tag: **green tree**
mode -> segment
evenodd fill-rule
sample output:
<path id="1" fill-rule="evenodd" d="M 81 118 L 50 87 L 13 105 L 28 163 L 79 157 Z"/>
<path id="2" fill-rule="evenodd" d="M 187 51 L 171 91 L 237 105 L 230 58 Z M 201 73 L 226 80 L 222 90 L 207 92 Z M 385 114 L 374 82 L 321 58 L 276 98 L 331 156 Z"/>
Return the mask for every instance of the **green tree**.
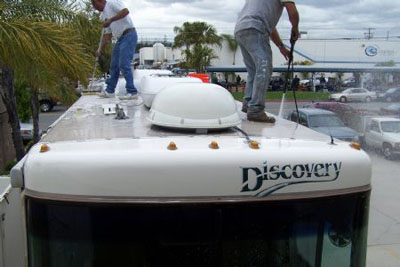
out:
<path id="1" fill-rule="evenodd" d="M 46 91 L 54 90 L 60 82 L 66 79 L 73 81 L 81 80 L 85 82 L 90 71 L 90 58 L 86 52 L 81 38 L 73 28 L 68 24 L 75 16 L 75 9 L 71 1 L 55 0 L 0 0 L 0 95 L 7 109 L 15 149 L 18 161 L 22 158 L 25 153 L 20 132 L 19 118 L 17 112 L 17 107 L 15 99 L 14 78 L 17 77 L 19 81 L 26 83 L 31 89 L 31 106 L 36 134 L 35 138 L 38 139 L 38 93 L 39 89 Z"/>
<path id="2" fill-rule="evenodd" d="M 86 53 L 94 57 L 95 59 L 95 51 L 97 50 L 100 39 L 102 28 L 103 22 L 101 21 L 99 13 L 95 11 L 92 6 L 91 1 L 84 1 L 84 8 L 77 13 L 69 22 L 69 24 L 72 28 L 76 30 L 78 34 L 81 38 L 84 44 Z M 112 46 L 108 45 L 102 54 L 99 59 L 99 65 L 100 73 L 107 73 L 109 70 L 111 58 L 112 50 Z"/>
<path id="3" fill-rule="evenodd" d="M 297 61 L 293 63 L 294 65 L 309 66 L 313 65 L 315 63 L 309 60 L 304 60 L 306 61 Z M 305 72 L 301 73 L 302 78 L 305 79 L 309 79 L 309 77 L 310 73 L 308 72 Z"/>
<path id="4" fill-rule="evenodd" d="M 194 68 L 198 72 L 202 72 L 206 66 L 210 65 L 211 60 L 217 58 L 217 56 L 214 52 L 209 46 L 214 45 L 221 46 L 221 42 L 222 38 L 217 34 L 216 28 L 204 22 L 185 22 L 181 27 L 175 26 L 173 31 L 177 34 L 175 37 L 174 42 L 174 47 L 184 48 L 185 61 L 184 64 L 185 68 Z"/>
<path id="5" fill-rule="evenodd" d="M 32 117 L 30 107 L 30 96 L 29 87 L 24 83 L 17 81 L 16 80 L 15 87 L 15 92 L 17 107 L 19 120 L 23 122 L 28 122 L 31 118 Z"/>
<path id="6" fill-rule="evenodd" d="M 228 46 L 230 50 L 233 54 L 233 60 L 232 65 L 235 65 L 236 61 L 236 55 L 238 47 L 239 46 L 234 36 L 227 34 L 221 34 L 221 38 L 222 36 L 223 40 L 226 40 L 228 44 Z"/>

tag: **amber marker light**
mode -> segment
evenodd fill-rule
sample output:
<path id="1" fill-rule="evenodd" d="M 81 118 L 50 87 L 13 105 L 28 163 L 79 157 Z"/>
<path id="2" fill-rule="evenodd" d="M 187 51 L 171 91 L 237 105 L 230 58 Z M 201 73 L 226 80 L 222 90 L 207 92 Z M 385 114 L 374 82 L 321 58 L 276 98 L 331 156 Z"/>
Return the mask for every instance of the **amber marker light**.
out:
<path id="1" fill-rule="evenodd" d="M 353 142 L 351 144 L 350 142 L 350 147 L 352 147 L 352 148 L 357 150 L 361 150 L 361 145 L 359 143 Z"/>
<path id="2" fill-rule="evenodd" d="M 167 150 L 177 150 L 178 149 L 175 143 L 174 142 L 170 142 L 167 148 L 169 149 Z"/>
<path id="3" fill-rule="evenodd" d="M 254 141 L 253 141 L 249 143 L 250 148 L 255 149 L 260 149 L 260 146 L 258 142 Z"/>
<path id="4" fill-rule="evenodd" d="M 40 153 L 44 153 L 49 151 L 50 149 L 50 148 L 47 144 L 43 144 L 40 149 Z"/>
<path id="5" fill-rule="evenodd" d="M 210 143 L 209 148 L 214 149 L 219 149 L 219 146 L 217 142 L 214 141 Z"/>

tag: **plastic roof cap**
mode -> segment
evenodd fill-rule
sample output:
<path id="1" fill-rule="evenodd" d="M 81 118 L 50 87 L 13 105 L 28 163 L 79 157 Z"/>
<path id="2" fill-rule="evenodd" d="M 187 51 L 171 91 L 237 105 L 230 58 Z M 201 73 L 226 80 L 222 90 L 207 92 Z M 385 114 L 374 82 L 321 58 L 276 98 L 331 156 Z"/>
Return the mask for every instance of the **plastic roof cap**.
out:
<path id="1" fill-rule="evenodd" d="M 213 84 L 200 83 L 196 84 L 184 83 L 172 85 L 167 87 L 155 96 L 152 106 L 147 119 L 155 125 L 168 127 L 198 129 L 215 129 L 232 127 L 238 125 L 241 121 L 237 110 L 235 101 L 230 93 L 223 87 Z"/>

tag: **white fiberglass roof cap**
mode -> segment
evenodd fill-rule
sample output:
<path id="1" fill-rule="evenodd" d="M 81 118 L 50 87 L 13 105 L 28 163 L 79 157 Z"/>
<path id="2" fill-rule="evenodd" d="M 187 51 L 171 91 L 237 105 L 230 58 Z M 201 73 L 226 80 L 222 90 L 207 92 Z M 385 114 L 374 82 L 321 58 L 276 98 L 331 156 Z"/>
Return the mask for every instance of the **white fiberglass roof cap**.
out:
<path id="1" fill-rule="evenodd" d="M 159 93 L 155 97 L 149 114 L 147 118 L 152 124 L 160 126 L 179 128 L 204 129 L 210 129 L 227 128 L 235 126 L 241 123 L 234 99 L 226 89 L 218 85 L 202 83 L 203 84 L 176 84 L 167 87 Z"/>

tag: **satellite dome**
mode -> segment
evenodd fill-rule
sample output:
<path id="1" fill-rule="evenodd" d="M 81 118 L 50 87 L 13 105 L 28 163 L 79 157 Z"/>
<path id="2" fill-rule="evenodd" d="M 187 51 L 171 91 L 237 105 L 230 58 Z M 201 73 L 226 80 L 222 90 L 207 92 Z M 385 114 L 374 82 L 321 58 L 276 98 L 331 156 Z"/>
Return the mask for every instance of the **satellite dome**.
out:
<path id="1" fill-rule="evenodd" d="M 147 76 L 142 78 L 141 83 L 141 89 L 140 94 L 144 102 L 145 106 L 151 108 L 152 103 L 154 98 L 160 91 L 168 86 L 175 84 L 182 83 L 202 83 L 201 79 L 190 77 L 183 77 L 177 76 L 167 77 L 155 75 Z"/>
<path id="2" fill-rule="evenodd" d="M 202 129 L 214 129 L 227 128 L 238 125 L 241 121 L 237 109 L 235 101 L 230 93 L 224 88 L 215 84 L 197 83 L 182 83 L 168 86 L 156 95 L 153 101 L 151 109 L 147 118 L 152 124 L 160 126 L 179 128 Z"/>

